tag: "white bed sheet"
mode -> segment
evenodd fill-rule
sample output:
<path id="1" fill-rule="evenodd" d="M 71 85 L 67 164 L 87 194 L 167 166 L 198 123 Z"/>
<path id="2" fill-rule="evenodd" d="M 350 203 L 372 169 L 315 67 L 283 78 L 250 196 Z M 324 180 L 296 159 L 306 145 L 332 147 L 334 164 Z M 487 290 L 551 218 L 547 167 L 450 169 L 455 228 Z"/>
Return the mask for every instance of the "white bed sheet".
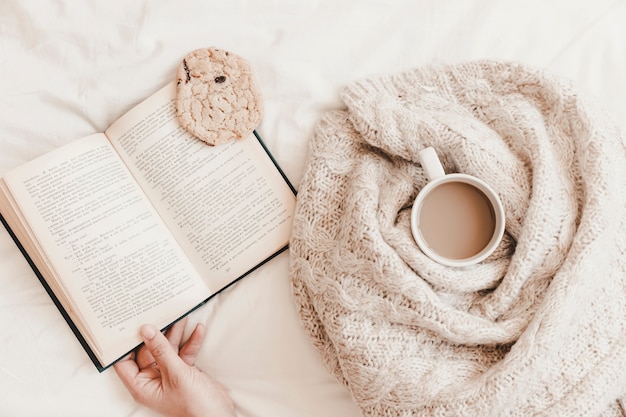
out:
<path id="1" fill-rule="evenodd" d="M 298 186 L 314 124 L 326 110 L 342 107 L 338 94 L 340 87 L 351 80 L 436 63 L 451 63 L 482 58 L 514 60 L 545 68 L 575 81 L 579 88 L 593 94 L 626 132 L 626 1 L 604 0 L 503 1 L 499 0 L 394 0 L 310 0 L 306 1 L 186 0 L 138 1 L 2 0 L 0 4 L 0 173 L 70 141 L 104 129 L 130 107 L 172 79 L 180 59 L 193 49 L 212 45 L 236 52 L 249 60 L 264 93 L 265 111 L 259 132 L 294 185 Z M 209 332 L 197 364 L 229 388 L 240 416 L 253 417 L 359 416 L 347 390 L 331 378 L 301 328 L 292 301 L 288 272 L 289 256 L 287 251 L 192 315 L 192 322 L 206 321 Z M 135 404 L 112 371 L 98 374 L 4 229 L 0 233 L 0 416 L 155 416 L 151 411 Z"/>

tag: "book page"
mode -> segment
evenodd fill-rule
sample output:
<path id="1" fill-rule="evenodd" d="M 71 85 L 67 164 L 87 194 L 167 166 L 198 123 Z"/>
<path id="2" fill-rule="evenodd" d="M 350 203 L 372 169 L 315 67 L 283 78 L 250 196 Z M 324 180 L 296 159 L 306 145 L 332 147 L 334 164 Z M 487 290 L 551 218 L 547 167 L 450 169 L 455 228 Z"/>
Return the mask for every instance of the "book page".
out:
<path id="1" fill-rule="evenodd" d="M 29 226 L 29 236 L 42 251 L 39 265 L 51 275 L 45 279 L 61 300 L 70 301 L 71 306 L 64 306 L 78 322 L 89 323 L 89 329 L 77 322 L 85 338 L 97 340 L 93 348 L 105 364 L 118 358 L 139 343 L 138 328 L 145 323 L 165 326 L 208 297 L 207 289 L 104 135 L 100 134 L 82 139 L 7 173 L 5 181 Z"/>
<path id="2" fill-rule="evenodd" d="M 213 147 L 208 145 L 186 132 L 179 124 L 175 116 L 175 84 L 171 83 L 115 123 L 106 133 L 188 256 L 213 290 L 217 291 L 286 245 L 289 239 L 295 200 L 294 193 L 253 133 L 244 139 Z"/>

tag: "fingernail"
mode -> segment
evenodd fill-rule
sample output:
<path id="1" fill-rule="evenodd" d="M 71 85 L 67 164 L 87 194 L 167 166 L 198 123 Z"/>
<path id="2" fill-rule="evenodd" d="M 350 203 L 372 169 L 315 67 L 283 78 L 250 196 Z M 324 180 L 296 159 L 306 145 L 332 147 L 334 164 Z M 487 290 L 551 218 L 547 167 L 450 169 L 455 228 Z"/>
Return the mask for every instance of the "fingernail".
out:
<path id="1" fill-rule="evenodd" d="M 144 340 L 150 340 L 155 336 L 156 332 L 155 328 L 153 326 L 149 325 L 143 325 L 140 330 L 140 333 Z"/>

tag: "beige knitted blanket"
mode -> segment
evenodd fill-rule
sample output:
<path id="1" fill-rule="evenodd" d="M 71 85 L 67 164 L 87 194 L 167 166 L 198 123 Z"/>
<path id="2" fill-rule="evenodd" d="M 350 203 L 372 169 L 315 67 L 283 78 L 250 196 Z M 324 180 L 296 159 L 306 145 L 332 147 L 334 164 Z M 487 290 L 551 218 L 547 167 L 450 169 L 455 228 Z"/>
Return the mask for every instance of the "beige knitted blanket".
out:
<path id="1" fill-rule="evenodd" d="M 461 65 L 421 68 L 394 75 L 354 82 L 341 92 L 347 108 L 326 114 L 316 128 L 299 193 L 291 243 L 293 294 L 303 323 L 332 373 L 347 386 L 365 416 L 626 416 L 621 398 L 626 391 L 626 155 L 620 133 L 603 112 L 568 83 L 546 73 L 514 63 L 474 62 Z M 447 172 L 464 172 L 484 179 L 500 194 L 507 216 L 505 237 L 496 253 L 479 265 L 465 268 L 442 267 L 423 255 L 412 238 L 409 223 L 411 203 L 426 181 L 416 158 L 419 150 L 427 146 L 435 147 Z"/>

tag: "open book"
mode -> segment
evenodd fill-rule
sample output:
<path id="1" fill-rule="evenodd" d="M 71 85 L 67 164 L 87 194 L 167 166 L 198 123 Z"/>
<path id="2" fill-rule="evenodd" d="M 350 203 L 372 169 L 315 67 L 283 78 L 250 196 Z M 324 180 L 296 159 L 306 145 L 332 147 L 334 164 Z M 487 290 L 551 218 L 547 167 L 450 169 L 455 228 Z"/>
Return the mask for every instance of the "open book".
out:
<path id="1" fill-rule="evenodd" d="M 215 147 L 209 146 L 189 134 L 178 124 L 174 111 L 175 83 L 170 83 L 114 122 L 103 134 L 94 134 L 64 146 L 6 173 L 0 181 L 0 212 L 5 225 L 97 368 L 102 371 L 142 343 L 138 331 L 142 324 L 149 323 L 165 328 L 204 303 L 214 295 L 285 249 L 288 243 L 296 193 L 255 131 L 242 140 Z"/>

